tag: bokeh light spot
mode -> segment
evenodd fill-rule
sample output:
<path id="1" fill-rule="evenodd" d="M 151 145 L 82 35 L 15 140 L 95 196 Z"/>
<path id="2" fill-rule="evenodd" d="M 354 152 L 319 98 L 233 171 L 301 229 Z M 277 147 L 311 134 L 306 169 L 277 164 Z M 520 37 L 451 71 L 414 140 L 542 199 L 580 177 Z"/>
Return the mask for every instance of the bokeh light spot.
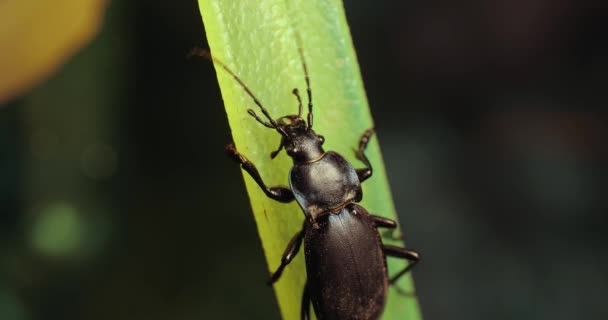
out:
<path id="1" fill-rule="evenodd" d="M 34 249 L 45 255 L 52 256 L 64 256 L 74 254 L 81 247 L 83 235 L 83 222 L 76 209 L 68 204 L 62 203 L 49 206 L 42 211 L 32 225 L 31 240 Z"/>

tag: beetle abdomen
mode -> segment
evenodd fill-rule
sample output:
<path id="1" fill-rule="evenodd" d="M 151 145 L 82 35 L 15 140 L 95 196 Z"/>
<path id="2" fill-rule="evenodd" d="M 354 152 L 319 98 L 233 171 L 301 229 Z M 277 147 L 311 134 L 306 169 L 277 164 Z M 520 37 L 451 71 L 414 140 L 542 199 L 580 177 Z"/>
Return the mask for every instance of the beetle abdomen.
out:
<path id="1" fill-rule="evenodd" d="M 319 319 L 362 320 L 372 320 L 380 317 L 385 303 L 388 285 L 385 259 L 380 238 L 366 210 L 358 205 L 350 204 L 339 213 L 327 215 L 317 221 L 320 228 L 307 228 L 305 239 L 305 249 L 309 291 L 312 302 Z"/>

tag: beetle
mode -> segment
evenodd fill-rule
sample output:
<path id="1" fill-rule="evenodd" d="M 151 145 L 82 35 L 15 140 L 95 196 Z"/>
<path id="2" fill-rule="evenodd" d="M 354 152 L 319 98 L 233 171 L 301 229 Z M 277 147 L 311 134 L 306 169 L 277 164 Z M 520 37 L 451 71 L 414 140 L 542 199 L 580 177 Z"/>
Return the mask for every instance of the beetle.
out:
<path id="1" fill-rule="evenodd" d="M 296 256 L 304 242 L 307 279 L 302 295 L 301 320 L 310 319 L 310 304 L 312 304 L 318 319 L 357 319 L 364 320 L 379 319 L 384 309 L 389 284 L 393 284 L 420 260 L 420 256 L 416 251 L 391 245 L 384 245 L 377 228 L 395 229 L 398 224 L 393 220 L 371 214 L 357 203 L 363 199 L 361 184 L 372 176 L 373 170 L 370 162 L 365 154 L 365 150 L 374 133 L 374 129 L 367 129 L 361 136 L 355 154 L 357 159 L 364 163 L 365 167 L 356 169 L 341 155 L 333 151 L 325 151 L 322 146 L 326 139 L 313 130 L 313 108 L 309 74 L 299 36 L 295 34 L 306 85 L 308 110 L 307 119 L 303 119 L 303 102 L 297 87 L 292 92 L 298 103 L 298 114 L 286 115 L 275 120 L 249 88 L 229 67 L 205 50 L 195 48 L 191 54 L 204 57 L 219 65 L 230 74 L 253 100 L 265 118 L 260 117 L 253 109 L 246 110 L 256 121 L 268 128 L 276 130 L 281 136 L 279 147 L 269 155 L 273 160 L 283 148 L 294 163 L 289 174 L 289 186 L 267 186 L 255 165 L 239 152 L 232 143 L 226 147 L 227 154 L 251 176 L 267 196 L 274 200 L 286 203 L 296 200 L 306 217 L 300 231 L 293 236 L 283 254 L 280 265 L 271 275 L 268 283 L 272 284 L 279 280 L 285 268 Z M 410 262 L 405 268 L 392 277 L 388 277 L 386 256 L 402 258 Z"/>

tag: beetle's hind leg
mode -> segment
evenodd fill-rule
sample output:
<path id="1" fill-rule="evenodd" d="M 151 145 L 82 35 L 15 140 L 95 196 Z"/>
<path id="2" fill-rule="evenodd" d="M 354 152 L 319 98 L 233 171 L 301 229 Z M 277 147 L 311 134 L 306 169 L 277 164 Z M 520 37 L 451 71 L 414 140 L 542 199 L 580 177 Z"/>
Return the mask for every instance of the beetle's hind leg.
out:
<path id="1" fill-rule="evenodd" d="M 304 226 L 297 234 L 293 236 L 283 254 L 280 265 L 277 269 L 271 276 L 268 282 L 269 286 L 270 285 L 277 281 L 281 277 L 282 273 L 285 268 L 293 259 L 297 254 L 301 246 L 304 235 Z"/>
<path id="2" fill-rule="evenodd" d="M 373 170 L 370 162 L 364 152 L 371 138 L 374 133 L 374 129 L 370 128 L 365 131 L 362 135 L 359 141 L 359 147 L 355 152 L 356 158 L 363 162 L 367 166 L 364 168 L 356 169 L 356 172 L 361 183 L 372 176 Z"/>
<path id="3" fill-rule="evenodd" d="M 244 156 L 240 153 L 237 150 L 233 144 L 226 145 L 226 153 L 246 171 L 256 182 L 268 197 L 281 202 L 290 202 L 294 200 L 294 196 L 292 192 L 289 188 L 281 186 L 270 187 L 266 186 L 259 173 L 255 165 Z"/>

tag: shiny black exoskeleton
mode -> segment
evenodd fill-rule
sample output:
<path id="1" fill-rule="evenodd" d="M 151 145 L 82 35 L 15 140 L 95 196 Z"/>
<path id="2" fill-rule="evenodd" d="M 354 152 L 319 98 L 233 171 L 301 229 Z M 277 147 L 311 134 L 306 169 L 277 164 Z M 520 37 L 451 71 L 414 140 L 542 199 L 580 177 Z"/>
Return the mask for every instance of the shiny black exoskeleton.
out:
<path id="1" fill-rule="evenodd" d="M 212 59 L 230 73 L 252 98 L 267 120 L 261 118 L 250 108 L 248 113 L 266 127 L 274 129 L 282 136 L 279 148 L 270 154 L 273 159 L 283 148 L 294 161 L 289 176 L 289 188 L 281 186 L 269 187 L 264 183 L 255 165 L 237 151 L 232 144 L 226 147 L 227 152 L 257 183 L 269 198 L 283 202 L 297 201 L 306 216 L 302 229 L 290 241 L 283 255 L 280 266 L 271 276 L 269 283 L 273 283 L 279 279 L 284 269 L 296 255 L 304 240 L 307 280 L 302 296 L 301 319 L 309 319 L 309 309 L 311 301 L 318 319 L 363 320 L 380 319 L 385 303 L 389 284 L 393 283 L 419 261 L 419 255 L 414 251 L 390 245 L 383 245 L 377 228 L 396 228 L 396 221 L 369 214 L 366 209 L 356 204 L 363 199 L 361 183 L 372 176 L 372 167 L 364 152 L 373 133 L 373 129 L 366 130 L 361 137 L 355 156 L 367 166 L 357 170 L 337 152 L 323 150 L 324 138 L 313 130 L 312 98 L 308 73 L 301 46 L 298 46 L 307 85 L 308 103 L 307 122 L 302 117 L 302 100 L 297 89 L 292 90 L 299 103 L 298 115 L 290 115 L 274 120 L 242 80 L 220 61 L 209 56 L 208 52 L 199 50 L 193 53 Z M 386 264 L 386 255 L 407 259 L 412 263 L 389 279 Z"/>

